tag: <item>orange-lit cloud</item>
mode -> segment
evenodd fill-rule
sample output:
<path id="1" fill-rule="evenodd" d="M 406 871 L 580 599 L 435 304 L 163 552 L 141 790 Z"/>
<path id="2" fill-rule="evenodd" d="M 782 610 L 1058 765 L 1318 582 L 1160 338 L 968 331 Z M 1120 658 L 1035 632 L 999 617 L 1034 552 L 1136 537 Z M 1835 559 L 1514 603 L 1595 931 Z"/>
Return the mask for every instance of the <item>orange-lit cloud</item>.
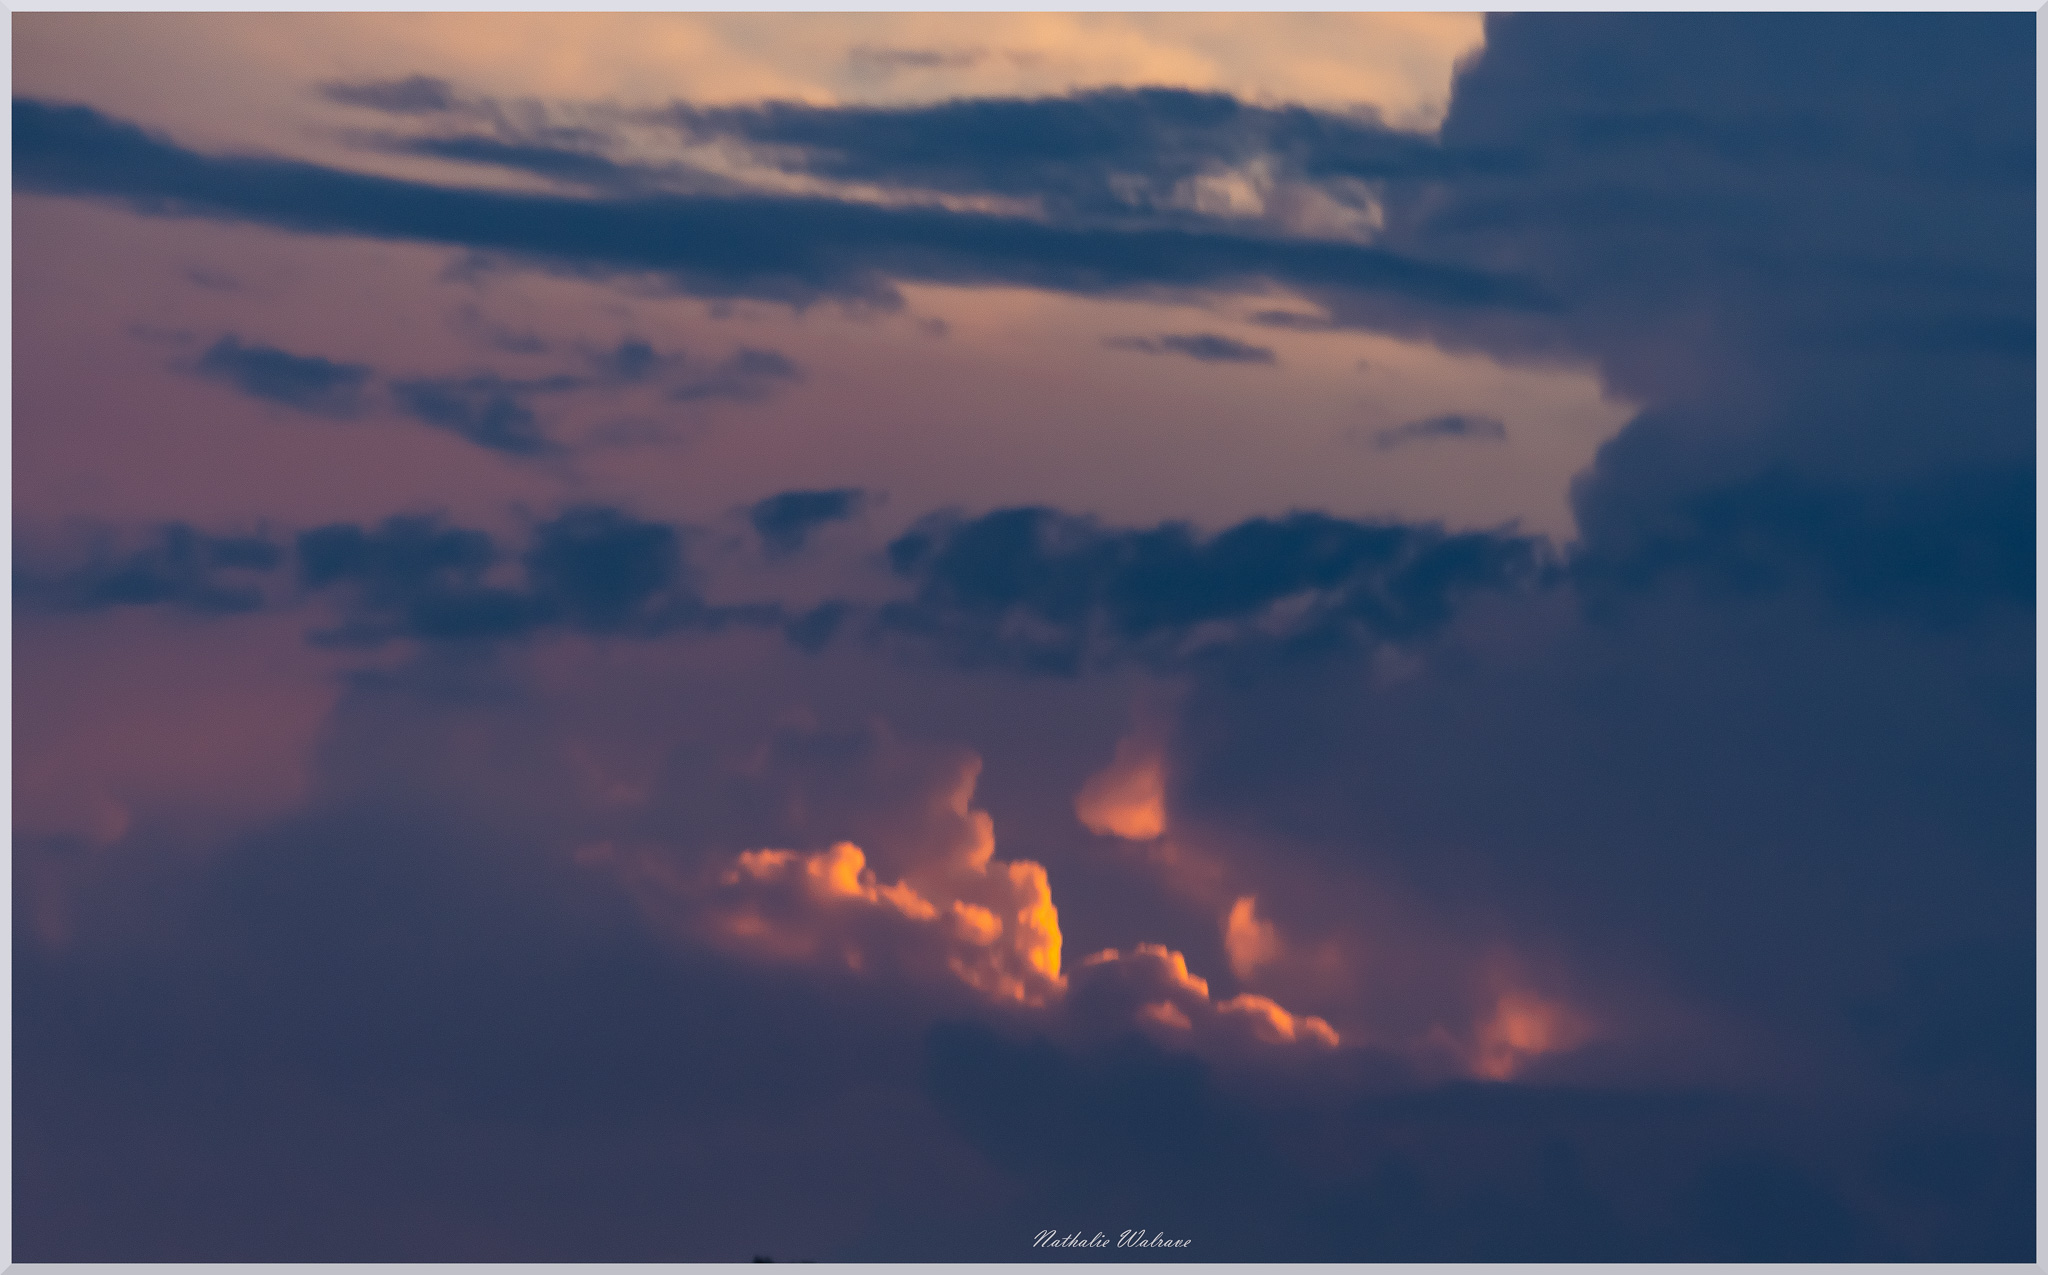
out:
<path id="1" fill-rule="evenodd" d="M 1164 760 L 1157 748 L 1134 736 L 1119 742 L 1110 764 L 1087 781 L 1075 799 L 1075 812 L 1080 821 L 1094 833 L 1139 841 L 1158 839 L 1166 832 Z"/>
<path id="2" fill-rule="evenodd" d="M 1260 966 L 1271 962 L 1281 954 L 1281 945 L 1276 929 L 1270 922 L 1258 918 L 1255 912 L 1255 897 L 1247 895 L 1236 899 L 1225 921 L 1224 939 L 1231 970 L 1241 980 L 1249 979 Z"/>
<path id="3" fill-rule="evenodd" d="M 1292 1014 L 1268 997 L 1246 994 L 1222 1001 L 1213 1001 L 1207 980 L 1190 972 L 1183 954 L 1156 944 L 1139 944 L 1127 952 L 1110 949 L 1087 957 L 1076 971 L 1074 995 L 1089 1016 L 1137 1024 L 1169 1044 L 1181 1041 L 1200 1047 L 1241 1048 L 1248 1045 L 1337 1048 L 1340 1035 L 1321 1017 Z"/>
<path id="4" fill-rule="evenodd" d="M 1216 872 L 1195 882 L 1170 862 L 1167 876 L 1189 917 L 1220 920 L 1222 970 L 1194 970 L 1183 951 L 1159 942 L 1120 943 L 1074 963 L 1065 960 L 1063 924 L 1045 865 L 998 857 L 993 819 L 975 804 L 982 763 L 973 753 L 908 742 L 875 723 L 822 747 L 811 724 L 751 755 L 740 767 L 762 808 L 778 810 L 787 842 L 696 861 L 669 849 L 586 846 L 578 861 L 619 877 L 659 928 L 680 942 L 714 947 L 743 959 L 828 972 L 991 1013 L 1027 1015 L 1054 1037 L 1105 1040 L 1136 1031 L 1162 1046 L 1227 1061 L 1314 1054 L 1347 1046 L 1405 1059 L 1421 1076 L 1511 1080 L 1594 1039 L 1597 1016 L 1564 990 L 1561 972 L 1529 966 L 1530 953 L 1471 942 L 1430 921 L 1415 902 L 1369 890 L 1349 904 L 1319 910 L 1298 893 L 1315 885 L 1267 873 L 1257 894 L 1240 877 L 1257 848 L 1206 847 L 1200 858 Z M 1156 802 L 1164 786 L 1163 751 L 1127 742 L 1076 807 L 1103 822 L 1134 789 Z M 1178 839 L 1163 834 L 1137 847 L 1153 860 Z M 1286 933 L 1264 909 L 1270 895 L 1293 928 Z"/>
<path id="5" fill-rule="evenodd" d="M 710 932 L 725 944 L 753 954 L 786 960 L 828 959 L 859 971 L 888 966 L 913 976 L 943 971 L 991 999 L 1034 1006 L 1045 1004 L 1064 988 L 1060 970 L 1061 935 L 1044 868 L 1032 862 L 982 862 L 979 872 L 951 877 L 952 890 L 879 882 L 858 845 L 842 841 L 813 855 L 773 849 L 744 852 L 723 875 L 709 908 Z"/>
<path id="6" fill-rule="evenodd" d="M 1480 1024 L 1471 1061 L 1472 1072 L 1489 1080 L 1511 1079 L 1537 1058 L 1573 1049 L 1589 1040 L 1592 1026 L 1584 1016 L 1563 1003 L 1520 992 L 1502 993 L 1491 1016 Z"/>
<path id="7" fill-rule="evenodd" d="M 1280 1047 L 1336 1048 L 1340 1036 L 1323 1018 L 1291 1012 L 1265 995 L 1213 999 L 1208 980 L 1190 971 L 1182 953 L 1151 942 L 1099 952 L 1071 976 L 1062 969 L 1063 936 L 1046 869 L 1033 861 L 996 859 L 992 820 L 972 804 L 980 760 L 957 756 L 948 771 L 924 772 L 933 789 L 898 796 L 913 814 L 870 830 L 896 829 L 899 843 L 887 847 L 888 872 L 879 872 L 867 848 L 843 839 L 815 852 L 767 847 L 741 852 L 709 873 L 691 872 L 657 849 L 623 850 L 606 842 L 583 847 L 573 857 L 583 866 L 619 875 L 664 930 L 756 960 L 847 970 L 862 977 L 967 990 L 987 1005 L 1044 1013 L 1052 1030 L 1115 1033 L 1137 1028 L 1168 1045 L 1204 1052 L 1245 1053 Z M 883 773 L 904 762 L 898 757 L 879 764 Z"/>

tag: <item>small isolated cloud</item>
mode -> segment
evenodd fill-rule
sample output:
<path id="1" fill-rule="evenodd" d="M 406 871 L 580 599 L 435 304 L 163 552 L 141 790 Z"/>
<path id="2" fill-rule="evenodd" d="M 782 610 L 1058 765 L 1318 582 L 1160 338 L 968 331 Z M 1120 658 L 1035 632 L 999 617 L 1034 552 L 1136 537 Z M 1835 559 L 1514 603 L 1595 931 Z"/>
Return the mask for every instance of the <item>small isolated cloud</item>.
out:
<path id="1" fill-rule="evenodd" d="M 429 114 L 452 110 L 457 104 L 452 85 L 446 80 L 422 75 L 394 79 L 352 82 L 329 82 L 319 87 L 321 95 L 336 103 L 396 114 Z"/>
<path id="2" fill-rule="evenodd" d="M 1278 362 L 1275 353 L 1269 348 L 1253 345 L 1216 334 L 1200 333 L 1196 334 L 1164 334 L 1154 337 L 1127 336 L 1106 338 L 1103 343 L 1107 348 L 1157 355 L 1173 354 L 1188 357 L 1204 363 L 1239 363 L 1272 365 Z"/>
<path id="3" fill-rule="evenodd" d="M 1399 426 L 1378 430 L 1371 435 L 1372 443 L 1377 450 L 1389 450 L 1413 443 L 1434 439 L 1463 439 L 1482 442 L 1504 442 L 1507 436 L 1506 426 L 1499 419 L 1484 415 L 1465 413 L 1449 413 L 1408 422 Z"/>
<path id="4" fill-rule="evenodd" d="M 1260 966 L 1268 964 L 1281 954 L 1281 946 L 1276 927 L 1256 915 L 1256 898 L 1248 895 L 1237 898 L 1225 920 L 1224 933 L 1225 950 L 1233 973 L 1240 980 L 1250 979 Z"/>
<path id="5" fill-rule="evenodd" d="M 726 360 L 710 369 L 686 379 L 669 393 L 675 401 L 700 401 L 716 399 L 754 401 L 765 397 L 780 385 L 802 380 L 801 367 L 776 350 L 742 347 Z"/>
<path id="6" fill-rule="evenodd" d="M 1334 331 L 1340 326 L 1328 317 L 1285 310 L 1264 310 L 1251 315 L 1251 322 L 1263 326 L 1298 331 Z"/>
<path id="7" fill-rule="evenodd" d="M 555 450 L 554 444 L 545 436 L 536 413 L 522 398 L 526 387 L 491 374 L 462 378 L 425 378 L 394 382 L 391 387 L 398 408 L 426 424 L 450 431 L 477 445 L 517 456 L 534 456 Z"/>
<path id="8" fill-rule="evenodd" d="M 849 50 L 847 61 L 854 70 L 871 74 L 887 75 L 906 71 L 963 70 L 990 59 L 989 51 L 979 48 L 944 49 L 932 48 L 903 48 L 860 45 Z"/>
<path id="9" fill-rule="evenodd" d="M 362 392 L 372 377 L 371 369 L 362 365 L 339 362 L 317 356 L 296 354 L 262 344 L 246 344 L 233 334 L 224 335 L 200 359 L 194 368 L 199 374 L 229 384 L 249 396 L 317 415 L 346 418 L 362 410 Z"/>
<path id="10" fill-rule="evenodd" d="M 866 495 L 859 487 L 820 490 L 792 490 L 768 497 L 754 504 L 749 511 L 749 521 L 771 554 L 790 554 L 801 549 L 813 531 L 827 523 L 848 518 L 858 513 L 865 503 Z"/>
<path id="11" fill-rule="evenodd" d="M 1163 760 L 1158 750 L 1133 737 L 1120 741 L 1110 764 L 1086 782 L 1075 799 L 1075 812 L 1080 821 L 1093 832 L 1129 840 L 1152 840 L 1162 836 L 1166 828 Z"/>
<path id="12" fill-rule="evenodd" d="M 607 383 L 632 384 L 648 381 L 667 369 L 681 365 L 684 361 L 684 355 L 661 352 L 645 339 L 631 336 L 622 339 L 615 347 L 589 351 L 587 356 L 599 378 Z"/>

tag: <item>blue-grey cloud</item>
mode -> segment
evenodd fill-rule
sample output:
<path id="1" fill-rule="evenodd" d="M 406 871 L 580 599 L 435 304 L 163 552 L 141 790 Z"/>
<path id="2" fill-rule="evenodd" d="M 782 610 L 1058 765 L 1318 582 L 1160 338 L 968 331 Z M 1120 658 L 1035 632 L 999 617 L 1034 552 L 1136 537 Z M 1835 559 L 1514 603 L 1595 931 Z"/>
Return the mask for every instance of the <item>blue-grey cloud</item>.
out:
<path id="1" fill-rule="evenodd" d="M 427 424 L 448 431 L 482 447 L 517 456 L 536 456 L 556 451 L 558 446 L 545 436 L 539 417 L 527 400 L 530 390 L 521 385 L 489 373 L 470 377 L 403 379 L 391 383 L 393 399 L 402 411 Z"/>
<path id="2" fill-rule="evenodd" d="M 771 626 L 781 623 L 782 609 L 771 604 L 711 606 L 698 593 L 683 547 L 683 530 L 670 524 L 646 521 L 607 506 L 576 507 L 536 526 L 522 552 L 488 534 L 417 515 L 393 517 L 376 526 L 337 524 L 300 532 L 296 545 L 301 585 L 309 592 L 336 596 L 341 623 L 314 636 L 327 645 L 374 646 L 398 639 L 469 645 L 514 640 L 552 629 L 646 638 L 685 629 L 714 629 L 736 624 Z"/>
<path id="3" fill-rule="evenodd" d="M 1372 436 L 1374 448 L 1388 450 L 1432 439 L 1458 439 L 1485 442 L 1504 442 L 1508 434 L 1504 423 L 1494 417 L 1468 413 L 1452 413 L 1438 415 L 1375 431 Z"/>
<path id="4" fill-rule="evenodd" d="M 1339 116 L 1291 106 L 1261 107 L 1222 94 L 1160 88 L 1113 88 L 1048 98 L 962 99 L 920 105 L 828 107 L 786 102 L 710 108 L 679 104 L 654 116 L 696 140 L 718 139 L 757 147 L 761 161 L 816 176 L 966 194 L 1001 195 L 1037 199 L 1059 215 L 1115 216 L 1175 214 L 1184 210 L 1186 184 L 1257 161 L 1282 176 L 1311 180 L 1413 180 L 1513 165 L 1511 154 L 1450 150 L 1424 135 L 1388 128 L 1368 116 Z"/>
<path id="5" fill-rule="evenodd" d="M 401 115 L 430 114 L 451 110 L 459 103 L 452 85 L 447 80 L 424 75 L 413 75 L 407 77 L 383 80 L 326 83 L 319 88 L 322 96 L 337 103 Z"/>
<path id="6" fill-rule="evenodd" d="M 835 488 L 818 490 L 792 490 L 765 498 L 748 509 L 749 520 L 765 547 L 772 553 L 785 554 L 799 551 L 813 532 L 827 523 L 848 518 L 859 512 L 866 502 L 866 493 L 858 488 Z"/>
<path id="7" fill-rule="evenodd" d="M 1154 337 L 1125 336 L 1106 338 L 1103 343 L 1107 348 L 1149 354 L 1174 354 L 1209 363 L 1243 363 L 1272 365 L 1277 361 L 1273 350 L 1215 334 L 1164 334 Z"/>
<path id="8" fill-rule="evenodd" d="M 131 606 L 170 606 L 206 614 L 240 614 L 260 610 L 271 602 L 264 586 L 287 560 L 284 548 L 263 534 L 212 534 L 182 522 L 155 527 L 140 544 L 122 543 L 125 538 L 102 532 L 79 552 L 24 555 L 17 550 L 13 588 L 16 605 L 31 610 L 88 611 Z"/>
<path id="9" fill-rule="evenodd" d="M 364 407 L 363 391 L 372 379 L 372 369 L 363 365 L 339 362 L 318 356 L 297 354 L 263 344 L 246 344 L 233 333 L 221 337 L 197 362 L 194 369 L 202 375 L 231 384 L 247 395 L 316 415 L 343 417 L 357 415 Z"/>
<path id="10" fill-rule="evenodd" d="M 880 617 L 886 630 L 914 636 L 970 663 L 1008 663 L 1048 672 L 1072 673 L 1125 658 L 1178 663 L 1201 655 L 1187 644 L 1207 633 L 1214 650 L 1303 649 L 1420 637 L 1446 622 L 1463 594 L 1542 587 L 1558 574 L 1543 541 L 1506 533 L 1449 533 L 1433 526 L 1349 521 L 1311 512 L 1250 520 L 1205 538 L 1183 523 L 1126 531 L 1046 508 L 1018 508 L 966 519 L 936 514 L 888 546 L 891 564 L 915 589 L 914 599 L 885 606 Z M 1295 608 L 1282 622 L 1260 627 L 1269 610 L 1286 602 Z M 1220 623 L 1242 626 L 1225 641 L 1212 631 Z"/>
<path id="11" fill-rule="evenodd" d="M 687 373 L 668 393 L 671 400 L 689 402 L 723 399 L 745 402 L 757 401 L 770 395 L 777 387 L 802 380 L 802 369 L 783 353 L 772 349 L 741 347 L 725 360 L 700 372 Z"/>
<path id="12" fill-rule="evenodd" d="M 1509 277 L 1411 259 L 1374 247 L 1335 242 L 1293 241 L 1220 230 L 1179 227 L 1096 228 L 919 207 L 889 208 L 830 200 L 765 196 L 569 198 L 433 186 L 281 159 L 203 156 L 87 108 L 17 98 L 14 108 L 16 183 L 21 190 L 116 200 L 145 213 L 251 221 L 306 233 L 348 234 L 446 244 L 593 269 L 658 271 L 695 293 L 798 301 L 830 295 L 894 302 L 893 278 L 954 283 L 1011 283 L 1088 293 L 1143 287 L 1218 287 L 1269 280 L 1392 292 L 1424 307 L 1548 308 L 1549 298 Z"/>

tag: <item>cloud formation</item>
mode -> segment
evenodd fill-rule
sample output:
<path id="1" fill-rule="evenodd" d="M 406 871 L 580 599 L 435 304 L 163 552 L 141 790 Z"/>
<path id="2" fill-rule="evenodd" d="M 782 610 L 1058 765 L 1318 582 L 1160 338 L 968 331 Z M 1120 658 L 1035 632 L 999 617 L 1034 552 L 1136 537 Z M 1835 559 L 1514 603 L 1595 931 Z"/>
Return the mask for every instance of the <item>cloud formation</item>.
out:
<path id="1" fill-rule="evenodd" d="M 1466 413 L 1449 413 L 1416 420 L 1375 431 L 1372 436 L 1373 446 L 1379 450 L 1387 450 L 1434 439 L 1458 439 L 1483 442 L 1503 442 L 1507 436 L 1506 426 L 1498 418 Z"/>
<path id="2" fill-rule="evenodd" d="M 1103 344 L 1109 348 L 1148 354 L 1177 354 L 1203 363 L 1223 363 L 1274 364 L 1277 360 L 1273 350 L 1214 334 L 1167 334 L 1154 337 L 1125 336 L 1105 338 Z"/>
<path id="3" fill-rule="evenodd" d="M 116 200 L 140 212 L 252 221 L 302 233 L 342 234 L 443 244 L 591 270 L 660 273 L 691 293 L 800 302 L 828 296 L 894 305 L 893 279 L 959 284 L 1016 284 L 1091 294 L 1141 287 L 1219 287 L 1268 280 L 1393 292 L 1426 306 L 1546 310 L 1550 299 L 1512 279 L 1405 258 L 1374 247 L 1346 243 L 1279 240 L 1230 232 L 1178 228 L 1093 228 L 922 207 L 894 208 L 824 199 L 763 196 L 703 197 L 652 195 L 593 200 L 433 186 L 282 159 L 202 156 L 86 107 L 15 100 L 16 182 L 23 190 Z"/>
<path id="4" fill-rule="evenodd" d="M 749 508 L 747 518 L 770 553 L 787 554 L 799 551 L 815 531 L 828 523 L 851 518 L 867 503 L 867 494 L 858 488 L 835 488 L 818 490 L 792 490 L 765 498 Z"/>
<path id="5" fill-rule="evenodd" d="M 296 354 L 263 344 L 244 344 L 234 333 L 221 337 L 194 365 L 199 374 L 230 384 L 247 395 L 311 414 L 342 418 L 358 415 L 364 407 L 363 393 L 372 378 L 372 370 L 364 365 L 338 362 L 317 356 Z"/>
<path id="6" fill-rule="evenodd" d="M 262 609 L 272 600 L 266 586 L 288 557 L 283 546 L 263 534 L 215 534 L 179 522 L 157 526 L 141 537 L 122 536 L 105 527 L 91 530 L 82 543 L 47 543 L 34 536 L 17 540 L 13 589 L 17 607 L 58 611 L 93 611 L 116 607 L 169 606 L 210 615 L 244 614 Z"/>
<path id="7" fill-rule="evenodd" d="M 1120 658 L 1169 662 L 1197 657 L 1206 645 L 1245 644 L 1298 648 L 1365 637 L 1397 641 L 1425 634 L 1444 624 L 1462 595 L 1538 587 L 1549 569 L 1542 541 L 1503 533 L 1450 533 L 1434 527 L 1356 522 L 1313 513 L 1254 519 L 1203 539 L 1182 523 L 1125 531 L 1045 508 L 1000 510 L 972 520 L 935 514 L 889 545 L 890 564 L 917 589 L 911 602 L 888 604 L 879 615 L 887 628 L 946 648 L 969 662 L 1006 662 L 1047 672 L 1071 672 Z"/>

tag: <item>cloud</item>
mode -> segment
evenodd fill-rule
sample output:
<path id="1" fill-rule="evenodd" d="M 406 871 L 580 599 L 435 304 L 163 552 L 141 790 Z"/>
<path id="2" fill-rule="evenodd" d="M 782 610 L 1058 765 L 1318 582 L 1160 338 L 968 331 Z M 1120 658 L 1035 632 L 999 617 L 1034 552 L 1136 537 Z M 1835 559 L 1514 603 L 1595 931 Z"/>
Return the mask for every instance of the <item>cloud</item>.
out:
<path id="1" fill-rule="evenodd" d="M 1092 776 L 1075 797 L 1075 815 L 1091 832 L 1142 842 L 1159 838 L 1166 830 L 1164 762 L 1156 745 L 1135 736 L 1120 740 L 1110 764 Z"/>
<path id="2" fill-rule="evenodd" d="M 1109 348 L 1149 354 L 1179 354 L 1204 363 L 1236 363 L 1273 364 L 1278 360 L 1270 348 L 1252 345 L 1215 334 L 1179 334 L 1147 338 L 1130 336 L 1105 338 L 1103 344 Z"/>
<path id="3" fill-rule="evenodd" d="M 770 553 L 787 554 L 800 550 L 814 531 L 827 523 L 852 517 L 864 507 L 868 497 L 860 488 L 835 488 L 818 490 L 792 490 L 765 498 L 750 507 L 747 518 Z"/>
<path id="4" fill-rule="evenodd" d="M 548 454 L 558 449 L 543 433 L 538 416 L 524 399 L 527 388 L 491 373 L 468 377 L 405 379 L 392 382 L 392 397 L 402 411 L 427 424 L 448 431 L 482 447 L 516 456 L 528 457 Z"/>
<path id="5" fill-rule="evenodd" d="M 705 872 L 690 869 L 687 856 L 656 845 L 591 844 L 576 852 L 585 867 L 614 877 L 637 898 L 648 921 L 670 936 L 774 963 L 928 989 L 965 988 L 976 1005 L 1030 1009 L 1046 1031 L 1086 1036 L 1160 1030 L 1171 1047 L 1234 1055 L 1293 1044 L 1335 1049 L 1339 1037 L 1321 1018 L 1294 1015 L 1268 998 L 1249 994 L 1212 1002 L 1206 981 L 1189 973 L 1183 955 L 1152 943 L 1098 953 L 1070 975 L 1062 966 L 1063 934 L 1047 871 L 1039 862 L 997 859 L 993 820 L 973 803 L 981 768 L 979 757 L 963 752 L 920 762 L 884 733 L 865 736 L 852 754 L 833 746 L 812 761 L 824 766 L 786 792 L 800 807 L 878 766 L 894 780 L 896 815 L 871 847 L 892 866 L 878 869 L 863 846 L 843 839 L 815 851 L 769 848 L 744 850 Z M 881 794 L 870 790 L 855 799 L 870 804 Z"/>
<path id="6" fill-rule="evenodd" d="M 595 846 L 581 853 L 585 864 L 619 874 L 657 923 L 678 926 L 695 938 L 760 958 L 843 968 L 858 974 L 933 984 L 959 983 L 990 1002 L 1043 1008 L 1059 1000 L 1065 989 L 1059 919 L 1044 867 L 1034 862 L 996 860 L 992 819 L 972 804 L 981 762 L 970 753 L 931 772 L 939 787 L 913 800 L 924 816 L 886 848 L 901 874 L 894 883 L 881 880 L 861 846 L 842 840 L 814 853 L 762 848 L 739 853 L 712 881 L 693 880 L 660 851 Z"/>
<path id="7" fill-rule="evenodd" d="M 1506 426 L 1496 418 L 1477 414 L 1454 413 L 1434 416 L 1375 431 L 1372 436 L 1375 449 L 1388 450 L 1434 439 L 1458 439 L 1483 442 L 1505 442 L 1507 435 Z"/>
<path id="8" fill-rule="evenodd" d="M 1547 579 L 1544 547 L 1540 541 L 1503 533 L 1449 533 L 1435 527 L 1351 521 L 1313 513 L 1253 519 L 1204 539 L 1182 523 L 1122 531 L 1045 508 L 1005 509 L 970 520 L 938 515 L 925 519 L 888 547 L 892 568 L 917 588 L 912 601 L 887 604 L 879 613 L 884 629 L 938 644 L 970 662 L 1005 662 L 1050 672 L 1070 672 L 1123 657 L 1174 663 L 1224 645 L 1300 646 L 1360 635 L 1395 641 L 1422 636 L 1447 622 L 1460 595 L 1532 588 Z"/>
<path id="9" fill-rule="evenodd" d="M 1335 1050 L 1341 1042 L 1338 1034 L 1321 1017 L 1294 1015 L 1267 997 L 1246 993 L 1224 1000 L 1212 1000 L 1208 981 L 1190 973 L 1183 955 L 1158 944 L 1140 944 L 1126 953 L 1111 948 L 1086 958 L 1075 974 L 1076 1013 L 1087 1015 L 1109 1014 L 1109 1021 L 1142 1026 L 1169 1043 L 1193 1042 L 1211 1049 L 1295 1046 Z"/>
<path id="10" fill-rule="evenodd" d="M 1117 88 L 1038 98 L 959 97 L 947 102 L 898 106 L 821 106 L 790 102 L 710 108 L 678 104 L 659 116 L 695 142 L 720 141 L 754 148 L 758 161 L 814 177 L 974 196 L 1030 198 L 1058 217 L 1179 216 L 1197 211 L 1196 192 L 1205 184 L 1254 167 L 1267 174 L 1262 202 L 1285 202 L 1272 183 L 1314 186 L 1341 179 L 1382 181 L 1446 175 L 1477 164 L 1499 163 L 1489 156 L 1452 154 L 1425 135 L 1388 128 L 1365 116 L 1322 113 L 1298 107 L 1253 105 L 1224 94 L 1161 88 Z"/>
<path id="11" fill-rule="evenodd" d="M 421 74 L 396 79 L 349 82 L 330 82 L 320 86 L 321 95 L 337 103 L 401 115 L 430 114 L 453 110 L 458 103 L 453 86 L 442 79 Z"/>
<path id="12" fill-rule="evenodd" d="M 586 151 L 567 146 L 505 140 L 490 136 L 466 135 L 402 139 L 390 143 L 390 150 L 470 164 L 516 169 L 567 184 L 610 190 L 630 190 L 648 187 L 653 173 Z"/>
<path id="13" fill-rule="evenodd" d="M 762 625 L 780 622 L 779 609 L 759 606 L 718 607 L 706 604 L 694 589 L 678 529 L 605 507 L 583 505 L 536 525 L 515 575 L 512 555 L 489 534 L 418 515 L 395 516 L 374 527 L 338 523 L 299 533 L 297 545 L 301 582 L 309 592 L 334 592 L 341 610 L 341 625 L 314 635 L 327 644 L 375 646 L 399 638 L 435 642 L 472 642 L 515 639 L 548 629 L 645 638 L 687 627 L 717 628 L 732 623 Z"/>
<path id="14" fill-rule="evenodd" d="M 671 400 L 689 402 L 723 399 L 746 402 L 764 399 L 779 385 L 802 381 L 802 371 L 791 359 L 777 350 L 741 347 L 725 360 L 704 372 L 687 377 L 668 392 Z"/>
<path id="15" fill-rule="evenodd" d="M 202 156 L 85 107 L 15 100 L 16 181 L 22 190 L 117 200 L 140 212 L 256 222 L 294 231 L 446 244 L 588 270 L 657 272 L 692 293 L 800 302 L 826 296 L 894 304 L 892 280 L 1021 285 L 1093 294 L 1143 287 L 1228 287 L 1268 280 L 1393 292 L 1424 306 L 1544 310 L 1550 299 L 1508 278 L 1405 258 L 1373 247 L 1334 242 L 1301 242 L 1181 227 L 1108 229 L 918 207 L 891 208 L 816 198 L 643 196 L 589 199 L 444 187 L 361 174 L 285 159 Z"/>
<path id="16" fill-rule="evenodd" d="M 18 607 L 56 611 L 90 611 L 129 606 L 170 606 L 205 614 L 240 614 L 260 610 L 269 602 L 263 585 L 285 563 L 285 550 L 265 534 L 215 535 L 179 522 L 155 527 L 139 545 L 125 546 L 108 529 L 99 529 L 82 545 L 49 545 L 25 554 L 27 536 L 17 543 L 13 593 Z"/>
<path id="17" fill-rule="evenodd" d="M 230 384 L 252 397 L 316 415 L 347 417 L 358 414 L 363 408 L 363 391 L 373 376 L 370 367 L 334 361 L 322 357 L 296 354 L 262 344 L 244 344 L 235 334 L 227 334 L 206 351 L 194 367 L 199 374 Z"/>
<path id="18" fill-rule="evenodd" d="M 965 69 L 986 61 L 992 56 L 988 50 L 977 48 L 955 49 L 883 47 L 863 44 L 850 49 L 846 57 L 849 65 L 858 72 L 888 76 L 908 71 L 953 70 Z"/>
<path id="19" fill-rule="evenodd" d="M 564 621 L 589 632 L 658 629 L 665 621 L 661 603 L 690 595 L 689 580 L 677 531 L 670 525 L 639 520 L 612 508 L 582 506 L 538 526 L 523 561 L 534 597 L 540 600 L 542 618 Z"/>
<path id="20" fill-rule="evenodd" d="M 1281 954 L 1282 948 L 1276 929 L 1270 921 L 1260 919 L 1256 914 L 1256 898 L 1247 894 L 1238 898 L 1225 919 L 1224 932 L 1225 948 L 1233 974 L 1241 980 L 1249 980 L 1260 966 L 1270 963 Z"/>

